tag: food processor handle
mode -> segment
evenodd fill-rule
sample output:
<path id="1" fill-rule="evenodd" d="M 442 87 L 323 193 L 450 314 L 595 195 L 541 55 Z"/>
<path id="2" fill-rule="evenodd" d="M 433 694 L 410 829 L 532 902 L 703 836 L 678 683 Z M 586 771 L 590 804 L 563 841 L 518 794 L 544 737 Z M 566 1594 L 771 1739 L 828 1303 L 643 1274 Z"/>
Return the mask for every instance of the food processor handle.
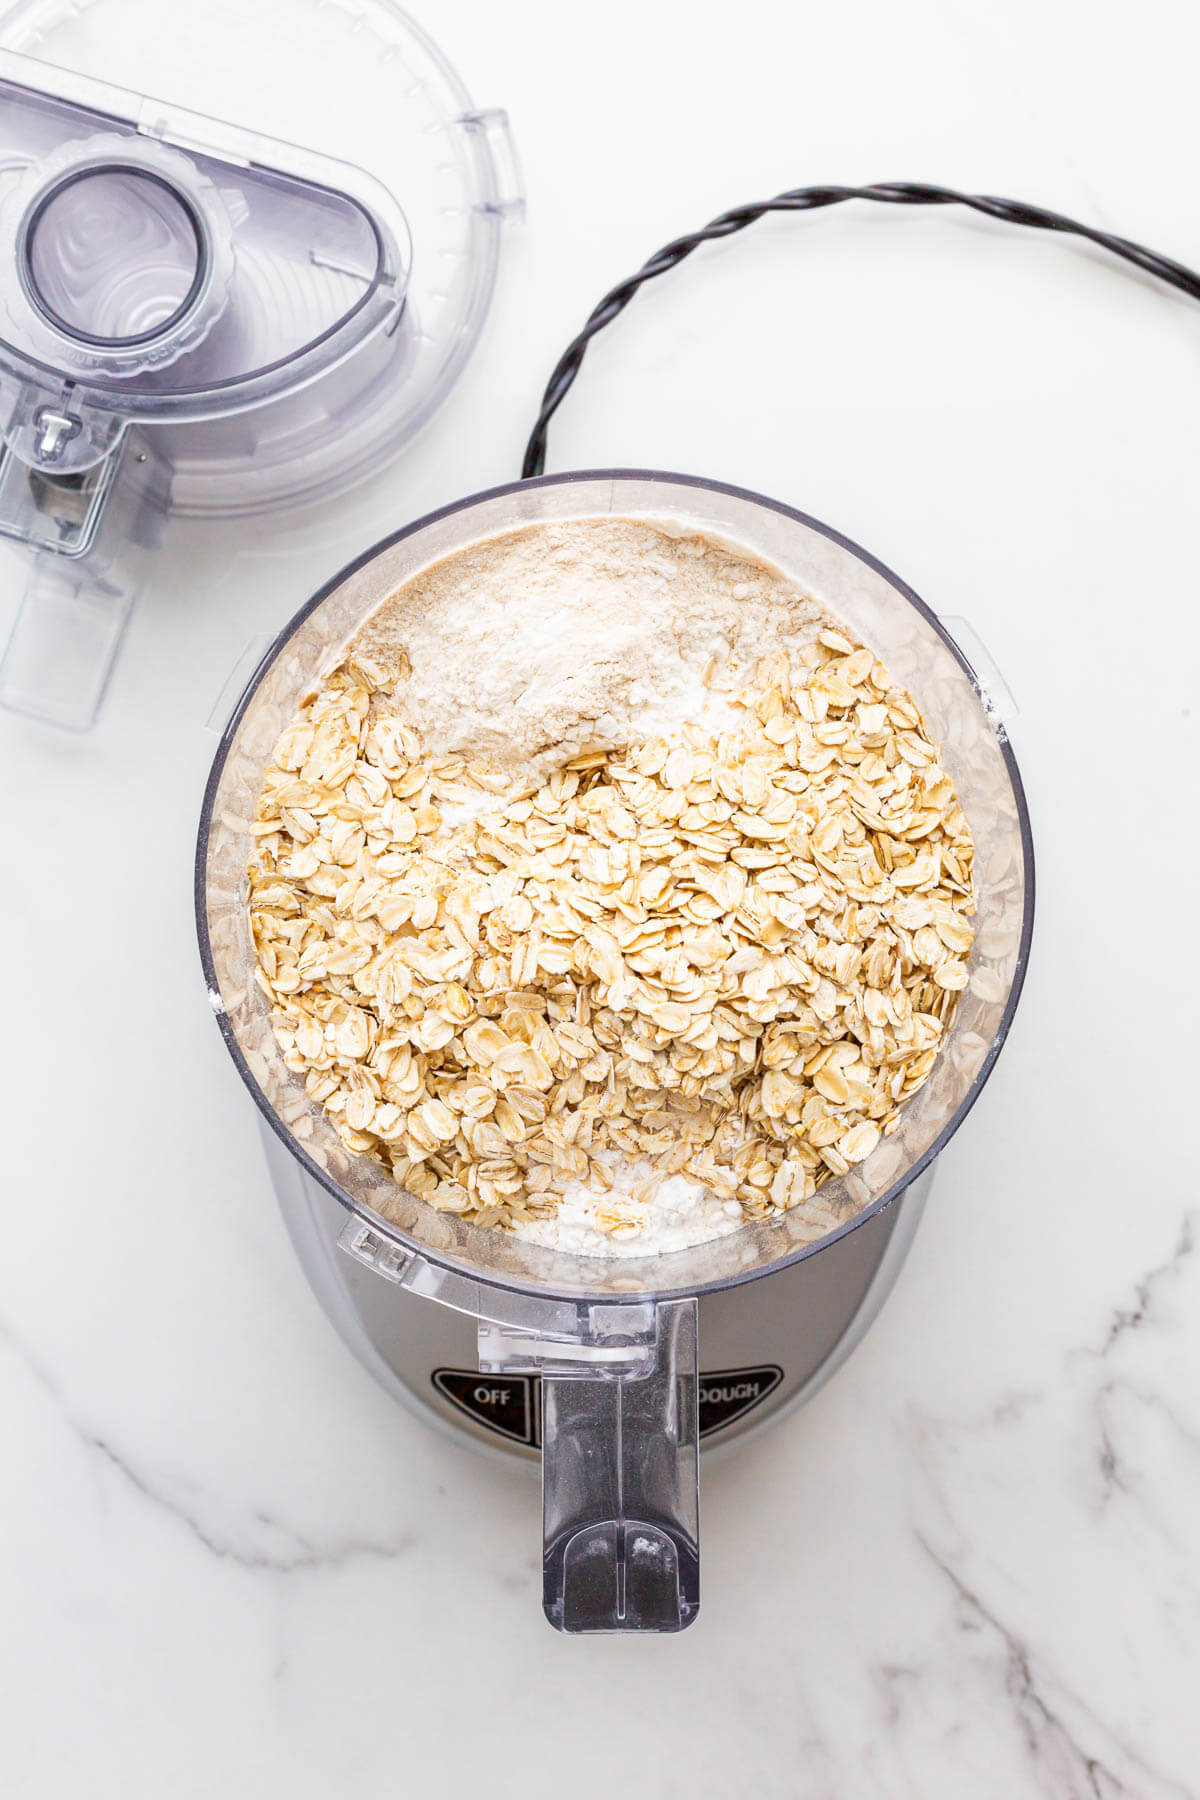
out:
<path id="1" fill-rule="evenodd" d="M 0 662 L 0 706 L 76 731 L 86 731 L 93 723 L 137 595 L 143 587 L 165 525 L 166 468 L 157 452 L 141 434 L 125 432 L 123 421 L 101 421 L 90 437 L 71 414 L 37 406 L 24 389 L 0 441 L 0 545 L 21 552 L 20 606 Z M 64 427 L 60 456 L 56 450 L 58 426 Z"/>
<path id="2" fill-rule="evenodd" d="M 594 1365 L 542 1367 L 543 1508 L 543 1605 L 549 1621 L 562 1632 L 676 1632 L 693 1622 L 699 1601 L 697 1301 L 692 1298 L 657 1305 L 657 1338 L 652 1367 L 633 1373 L 597 1372 Z"/>
<path id="3" fill-rule="evenodd" d="M 540 1377 L 543 1472 L 543 1605 L 549 1622 L 564 1633 L 681 1631 L 693 1621 L 699 1609 L 698 1485 L 698 1300 L 551 1301 L 527 1290 L 501 1288 L 433 1262 L 352 1215 L 337 1241 L 347 1254 L 388 1281 L 477 1320 L 479 1369 L 483 1375 Z"/>

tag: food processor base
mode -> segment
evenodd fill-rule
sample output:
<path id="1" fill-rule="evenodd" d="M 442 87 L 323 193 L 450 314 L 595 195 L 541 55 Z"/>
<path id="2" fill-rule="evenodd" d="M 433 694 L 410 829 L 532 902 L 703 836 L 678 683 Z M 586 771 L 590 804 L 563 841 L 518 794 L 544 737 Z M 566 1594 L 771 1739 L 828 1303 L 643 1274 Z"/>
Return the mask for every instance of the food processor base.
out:
<path id="1" fill-rule="evenodd" d="M 800 1262 L 756 1282 L 704 1295 L 699 1302 L 700 1385 L 699 1414 L 701 1449 L 710 1452 L 780 1419 L 813 1395 L 839 1368 L 866 1334 L 897 1278 L 920 1219 L 932 1179 L 932 1167 L 915 1180 L 894 1204 Z M 540 1446 L 540 1378 L 535 1375 L 483 1375 L 478 1369 L 477 1320 L 406 1291 L 348 1255 L 339 1244 L 348 1214 L 300 1165 L 268 1128 L 262 1132 L 271 1176 L 291 1238 L 311 1287 L 345 1343 L 388 1392 L 423 1420 L 483 1450 L 501 1451 L 536 1460 Z"/>

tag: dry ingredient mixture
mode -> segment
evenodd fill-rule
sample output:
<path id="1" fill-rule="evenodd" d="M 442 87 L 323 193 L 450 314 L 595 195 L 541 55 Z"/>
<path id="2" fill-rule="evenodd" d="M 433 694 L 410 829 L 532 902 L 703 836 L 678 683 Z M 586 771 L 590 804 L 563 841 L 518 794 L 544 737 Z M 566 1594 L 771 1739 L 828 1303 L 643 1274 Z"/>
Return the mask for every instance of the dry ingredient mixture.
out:
<path id="1" fill-rule="evenodd" d="M 778 572 L 706 537 L 638 519 L 578 519 L 489 538 L 415 576 L 371 618 L 278 740 L 256 811 L 249 900 L 263 986 L 282 1053 L 350 1148 L 373 1155 L 433 1207 L 581 1254 L 648 1254 L 701 1241 L 804 1202 L 821 1182 L 868 1158 L 931 1069 L 966 976 L 972 937 L 972 840 L 950 781 L 912 700 L 868 649 Z"/>

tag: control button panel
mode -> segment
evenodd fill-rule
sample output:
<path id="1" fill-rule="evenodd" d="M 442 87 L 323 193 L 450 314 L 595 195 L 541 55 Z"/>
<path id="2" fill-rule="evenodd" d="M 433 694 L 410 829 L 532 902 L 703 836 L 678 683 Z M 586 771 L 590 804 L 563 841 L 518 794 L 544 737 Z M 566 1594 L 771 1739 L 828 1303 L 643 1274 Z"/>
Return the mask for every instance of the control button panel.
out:
<path id="1" fill-rule="evenodd" d="M 474 1422 L 501 1437 L 533 1448 L 540 1444 L 540 1377 L 536 1375 L 484 1376 L 477 1370 L 435 1369 L 432 1379 L 436 1390 L 449 1404 Z M 699 1431 L 702 1440 L 745 1416 L 781 1384 L 784 1371 L 777 1365 L 759 1365 L 745 1368 L 701 1373 L 699 1380 Z"/>

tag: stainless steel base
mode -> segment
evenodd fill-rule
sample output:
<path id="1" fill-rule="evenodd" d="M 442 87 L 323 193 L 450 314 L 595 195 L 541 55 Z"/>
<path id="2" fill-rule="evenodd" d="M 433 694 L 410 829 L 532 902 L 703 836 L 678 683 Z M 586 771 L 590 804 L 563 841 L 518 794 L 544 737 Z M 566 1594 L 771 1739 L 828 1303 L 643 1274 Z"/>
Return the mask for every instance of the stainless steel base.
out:
<path id="1" fill-rule="evenodd" d="M 887 1210 L 796 1266 L 730 1290 L 700 1298 L 699 1311 L 701 1448 L 711 1450 L 744 1437 L 804 1402 L 840 1367 L 865 1334 L 894 1284 L 918 1225 L 932 1179 L 930 1169 Z M 350 1349 L 391 1395 L 427 1421 L 478 1447 L 536 1459 L 540 1416 L 538 1377 L 479 1375 L 475 1319 L 400 1289 L 340 1250 L 337 1242 L 347 1218 L 344 1209 L 303 1171 L 270 1130 L 263 1133 L 271 1175 L 295 1249 L 319 1302 Z"/>

